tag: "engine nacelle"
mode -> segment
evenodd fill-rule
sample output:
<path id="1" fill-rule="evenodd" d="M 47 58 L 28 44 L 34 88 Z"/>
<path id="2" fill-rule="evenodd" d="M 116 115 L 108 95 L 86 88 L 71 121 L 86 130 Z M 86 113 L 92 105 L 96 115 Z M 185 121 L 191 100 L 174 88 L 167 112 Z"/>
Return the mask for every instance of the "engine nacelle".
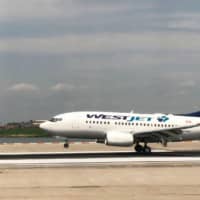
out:
<path id="1" fill-rule="evenodd" d="M 122 146 L 126 147 L 128 146 L 132 146 L 134 142 L 134 138 L 132 134 L 123 132 L 113 131 L 111 131 L 107 133 L 105 143 L 106 145 L 115 146 Z"/>

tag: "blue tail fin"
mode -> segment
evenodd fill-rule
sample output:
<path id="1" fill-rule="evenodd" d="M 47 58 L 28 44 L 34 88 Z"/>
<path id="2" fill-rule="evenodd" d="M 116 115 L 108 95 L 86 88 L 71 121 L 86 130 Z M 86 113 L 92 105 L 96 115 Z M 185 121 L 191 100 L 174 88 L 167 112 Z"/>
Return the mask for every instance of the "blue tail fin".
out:
<path id="1" fill-rule="evenodd" d="M 200 117 L 200 111 L 195 112 L 186 114 L 182 114 L 182 116 L 186 116 L 195 117 Z"/>

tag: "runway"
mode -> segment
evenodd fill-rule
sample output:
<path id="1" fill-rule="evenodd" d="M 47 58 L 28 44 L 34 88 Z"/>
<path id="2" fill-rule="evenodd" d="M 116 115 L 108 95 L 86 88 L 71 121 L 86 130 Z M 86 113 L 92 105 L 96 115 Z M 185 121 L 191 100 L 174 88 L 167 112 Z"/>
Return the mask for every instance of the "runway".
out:
<path id="1" fill-rule="evenodd" d="M 184 151 L 162 152 L 154 152 L 150 154 L 144 154 L 127 151 L 114 152 L 110 151 L 96 152 L 71 152 L 65 153 L 61 152 L 49 153 L 4 153 L 0 154 L 0 168 L 7 167 L 52 167 L 83 166 L 114 166 L 121 165 L 119 166 L 134 165 L 148 166 L 157 165 L 163 166 L 176 165 L 200 165 L 200 151 Z"/>

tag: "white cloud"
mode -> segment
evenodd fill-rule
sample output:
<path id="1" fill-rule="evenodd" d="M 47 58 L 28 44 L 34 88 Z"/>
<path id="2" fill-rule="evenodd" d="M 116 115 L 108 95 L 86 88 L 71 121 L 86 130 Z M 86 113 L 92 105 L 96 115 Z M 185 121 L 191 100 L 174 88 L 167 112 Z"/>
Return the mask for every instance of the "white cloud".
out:
<path id="1" fill-rule="evenodd" d="M 68 0 L 19 0 L 15 1 L 11 0 L 0 0 L 0 20 L 6 20 L 19 18 L 20 19 L 25 19 L 44 18 L 53 19 L 63 17 L 68 18 L 80 16 L 84 14 L 94 13 L 98 13 L 113 12 L 121 10 L 128 9 L 128 5 L 127 5 L 123 3 L 109 3 L 109 2 L 105 4 L 103 3 L 97 3 L 96 0 L 93 4 L 92 2 L 88 3 L 84 1 Z"/>
<path id="2" fill-rule="evenodd" d="M 170 83 L 175 86 L 176 86 L 181 89 L 189 89 L 191 88 L 199 85 L 199 72 L 195 72 L 191 70 L 192 71 L 186 71 L 182 70 L 184 71 L 180 71 L 174 72 L 176 71 L 171 71 L 162 75 L 161 76 L 163 81 Z"/>
<path id="3" fill-rule="evenodd" d="M 199 29 L 199 24 L 200 16 L 197 17 L 199 18 L 189 19 L 178 19 L 168 23 L 168 28 L 183 29 Z"/>
<path id="4" fill-rule="evenodd" d="M 184 96 L 188 95 L 188 91 L 184 90 L 180 90 L 176 93 L 180 96 Z"/>
<path id="5" fill-rule="evenodd" d="M 66 35 L 61 37 L 27 38 L 8 38 L 0 39 L 0 52 L 12 52 L 25 53 L 29 52 L 42 53 L 94 53 L 116 52 L 114 51 L 133 50 L 154 51 L 158 51 L 162 50 L 170 52 L 181 51 L 179 52 L 190 51 L 200 51 L 200 39 L 199 34 L 195 33 L 165 32 L 158 33 L 150 32 L 144 33 L 114 33 L 87 35 Z"/>
<path id="6" fill-rule="evenodd" d="M 59 5 L 58 0 L 28 0 L 30 1 L 24 0 L 19 0 L 15 1 L 9 0 L 0 0 L 0 12 L 1 20 L 6 19 L 25 18 L 32 18 L 51 17 L 63 16 L 64 12 Z M 66 12 L 68 16 L 76 14 L 69 10 L 69 12 Z M 67 1 L 69 5 L 69 8 L 72 3 L 71 1 Z"/>
<path id="7" fill-rule="evenodd" d="M 197 83 L 193 80 L 186 80 L 180 83 L 181 88 L 182 87 L 188 87 L 186 88 L 190 87 L 188 88 L 196 86 Z"/>
<path id="8" fill-rule="evenodd" d="M 10 88 L 8 88 L 9 91 L 20 92 L 35 92 L 39 91 L 39 88 L 36 86 L 32 84 L 26 83 L 20 83 L 12 85 Z"/>
<path id="9" fill-rule="evenodd" d="M 51 90 L 55 92 L 59 92 L 64 91 L 62 92 L 67 91 L 71 91 L 75 89 L 76 87 L 74 85 L 63 83 L 57 83 L 57 84 L 51 87 Z"/>

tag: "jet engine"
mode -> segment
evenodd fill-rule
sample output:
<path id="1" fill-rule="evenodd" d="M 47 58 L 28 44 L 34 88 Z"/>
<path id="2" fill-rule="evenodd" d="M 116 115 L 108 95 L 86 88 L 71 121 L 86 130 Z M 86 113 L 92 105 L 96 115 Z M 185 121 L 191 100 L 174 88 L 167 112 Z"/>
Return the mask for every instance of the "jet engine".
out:
<path id="1" fill-rule="evenodd" d="M 132 134 L 123 132 L 111 131 L 106 134 L 105 144 L 111 146 L 122 146 L 126 147 L 128 146 L 132 146 L 134 142 L 134 138 Z"/>

